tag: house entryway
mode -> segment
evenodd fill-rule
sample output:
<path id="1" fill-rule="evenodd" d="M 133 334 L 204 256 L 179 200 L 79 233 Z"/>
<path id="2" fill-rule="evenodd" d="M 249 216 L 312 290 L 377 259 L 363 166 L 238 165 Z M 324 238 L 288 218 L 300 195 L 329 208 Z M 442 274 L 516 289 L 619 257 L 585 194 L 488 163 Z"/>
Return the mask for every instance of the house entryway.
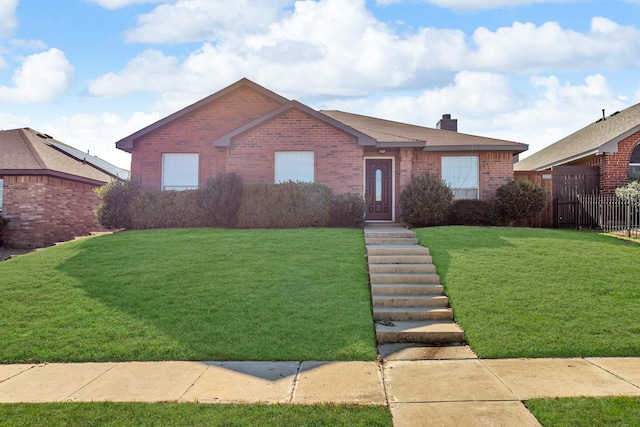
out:
<path id="1" fill-rule="evenodd" d="M 365 160 L 365 182 L 366 214 L 365 216 L 367 221 L 393 221 L 393 159 L 387 158 L 371 158 Z"/>
<path id="2" fill-rule="evenodd" d="M 457 359 L 473 358 L 477 357 L 465 343 L 464 332 L 454 320 L 453 312 L 440 282 L 428 248 L 419 245 L 415 233 L 405 228 L 389 224 L 387 225 L 367 225 L 364 230 L 369 272 L 376 337 L 380 356 L 388 360 Z"/>

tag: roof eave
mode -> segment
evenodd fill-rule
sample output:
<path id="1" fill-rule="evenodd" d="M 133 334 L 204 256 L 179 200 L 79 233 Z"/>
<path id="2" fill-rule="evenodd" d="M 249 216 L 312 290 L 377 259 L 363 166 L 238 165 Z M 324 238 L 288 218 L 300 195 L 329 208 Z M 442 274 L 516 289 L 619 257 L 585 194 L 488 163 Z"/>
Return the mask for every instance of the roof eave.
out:
<path id="1" fill-rule="evenodd" d="M 416 141 L 414 142 L 377 142 L 375 145 L 376 148 L 391 148 L 389 149 L 396 148 L 425 148 L 426 141 Z"/>
<path id="2" fill-rule="evenodd" d="M 108 180 L 104 181 L 75 175 L 47 169 L 0 169 L 0 176 L 48 176 L 94 185 L 101 186 L 109 182 Z"/>
<path id="3" fill-rule="evenodd" d="M 457 145 L 453 146 L 449 145 L 428 145 L 422 150 L 426 152 L 433 152 L 452 151 L 456 152 L 483 151 L 504 151 L 511 152 L 515 154 L 519 154 L 528 150 L 528 145 L 479 145 Z"/>

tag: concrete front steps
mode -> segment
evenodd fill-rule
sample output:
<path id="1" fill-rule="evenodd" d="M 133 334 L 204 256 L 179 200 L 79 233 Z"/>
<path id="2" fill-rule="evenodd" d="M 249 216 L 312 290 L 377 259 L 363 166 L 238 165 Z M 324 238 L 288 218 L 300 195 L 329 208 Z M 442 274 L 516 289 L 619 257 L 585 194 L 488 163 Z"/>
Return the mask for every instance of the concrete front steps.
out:
<path id="1" fill-rule="evenodd" d="M 406 344 L 420 346 L 459 346 L 464 343 L 464 331 L 453 321 L 453 313 L 444 292 L 428 249 L 419 245 L 414 232 L 398 226 L 365 226 L 365 240 L 369 269 L 376 337 L 379 347 Z"/>

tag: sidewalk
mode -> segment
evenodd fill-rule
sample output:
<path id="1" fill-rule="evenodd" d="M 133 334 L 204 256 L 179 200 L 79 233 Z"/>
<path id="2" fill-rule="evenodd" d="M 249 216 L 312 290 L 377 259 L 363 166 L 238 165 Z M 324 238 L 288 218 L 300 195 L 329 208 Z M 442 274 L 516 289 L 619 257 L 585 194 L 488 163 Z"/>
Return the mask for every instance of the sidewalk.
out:
<path id="1" fill-rule="evenodd" d="M 0 402 L 52 402 L 107 401 L 231 403 L 253 403 L 257 402 L 295 404 L 336 403 L 390 406 L 396 426 L 432 425 L 443 426 L 477 425 L 480 420 L 503 426 L 538 426 L 537 421 L 525 408 L 521 401 L 541 397 L 609 396 L 619 395 L 640 396 L 640 358 L 573 358 L 569 359 L 442 360 L 367 362 L 147 362 L 20 365 L 0 365 Z"/>

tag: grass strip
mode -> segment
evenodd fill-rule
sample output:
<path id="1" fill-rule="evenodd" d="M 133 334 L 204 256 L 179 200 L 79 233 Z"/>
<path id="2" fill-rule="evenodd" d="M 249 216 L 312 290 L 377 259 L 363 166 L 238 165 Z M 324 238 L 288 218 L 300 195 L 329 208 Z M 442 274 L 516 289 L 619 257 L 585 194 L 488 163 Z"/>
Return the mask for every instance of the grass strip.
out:
<path id="1" fill-rule="evenodd" d="M 612 397 L 610 398 L 573 398 L 539 399 L 530 400 L 525 403 L 527 407 L 538 420 L 543 427 L 608 427 L 612 426 L 627 427 L 640 427 L 640 398 L 622 397 Z"/>
<path id="2" fill-rule="evenodd" d="M 203 426 L 290 426 L 301 427 L 324 426 L 369 426 L 392 427 L 391 413 L 384 407 L 314 405 L 310 406 L 276 405 L 214 405 L 178 403 L 155 404 L 145 403 L 53 403 L 51 404 L 0 404 L 0 425 L 5 427 L 16 426 L 71 426 L 98 426 L 102 427 L 121 426 L 151 427 L 156 426 L 192 427 Z"/>

